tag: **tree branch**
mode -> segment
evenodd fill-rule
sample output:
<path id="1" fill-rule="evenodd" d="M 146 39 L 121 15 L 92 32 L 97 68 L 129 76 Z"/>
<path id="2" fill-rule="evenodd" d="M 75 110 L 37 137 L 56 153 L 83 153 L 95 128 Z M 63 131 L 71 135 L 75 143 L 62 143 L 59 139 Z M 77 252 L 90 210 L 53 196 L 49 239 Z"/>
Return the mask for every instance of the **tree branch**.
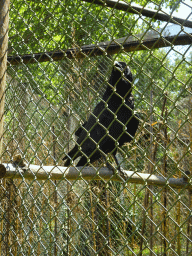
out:
<path id="1" fill-rule="evenodd" d="M 153 18 L 153 19 L 163 21 L 180 25 L 187 27 L 192 28 L 192 21 L 187 20 L 172 16 L 161 11 L 154 11 L 150 9 L 138 6 L 135 6 L 128 3 L 122 2 L 124 1 L 106 0 L 81 0 L 85 2 L 86 2 L 103 6 L 115 9 L 120 10 L 134 14 L 141 15 L 142 15 L 146 17 Z"/>
<path id="2" fill-rule="evenodd" d="M 104 1 L 98 0 L 81 0 L 84 2 L 93 3 L 91 4 L 96 4 L 111 8 L 139 15 L 141 15 L 141 14 L 146 17 L 155 19 L 156 20 L 165 21 L 179 25 L 186 26 L 184 27 L 192 28 L 192 21 L 186 20 L 172 16 L 161 11 L 152 11 L 151 9 L 145 8 L 141 6 L 135 6 L 128 3 L 122 2 L 124 1 L 105 0 Z"/>

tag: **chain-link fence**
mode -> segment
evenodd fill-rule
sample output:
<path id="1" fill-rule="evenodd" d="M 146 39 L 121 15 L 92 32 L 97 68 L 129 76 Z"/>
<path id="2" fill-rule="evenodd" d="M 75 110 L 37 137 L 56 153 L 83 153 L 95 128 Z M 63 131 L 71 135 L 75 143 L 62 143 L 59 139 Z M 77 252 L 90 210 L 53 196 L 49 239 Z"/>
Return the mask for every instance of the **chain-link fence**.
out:
<path id="1" fill-rule="evenodd" d="M 1 180 L 0 193 L 1 220 L 0 225 L 0 255 L 154 255 L 192 255 L 192 249 L 192 185 L 191 181 L 192 165 L 192 69 L 191 65 L 192 59 L 192 5 L 189 0 L 147 1 L 104 1 L 10 0 L 9 35 L 6 87 L 2 102 L 5 95 L 3 141 L 0 170 L 6 166 L 6 172 Z M 9 0 L 3 0 L 2 10 Z"/>

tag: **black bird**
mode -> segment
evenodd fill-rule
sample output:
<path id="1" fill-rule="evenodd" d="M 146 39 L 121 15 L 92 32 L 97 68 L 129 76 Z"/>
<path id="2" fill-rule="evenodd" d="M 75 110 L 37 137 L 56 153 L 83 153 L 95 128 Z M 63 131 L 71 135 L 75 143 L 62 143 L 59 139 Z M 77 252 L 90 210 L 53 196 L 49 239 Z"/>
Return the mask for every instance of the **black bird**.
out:
<path id="1" fill-rule="evenodd" d="M 115 61 L 114 66 L 109 81 L 109 83 L 101 101 L 96 106 L 89 118 L 83 125 L 79 127 L 75 134 L 78 138 L 76 144 L 72 150 L 65 156 L 63 160 L 67 160 L 64 165 L 69 167 L 71 161 L 81 156 L 81 158 L 77 164 L 77 166 L 83 166 L 94 162 L 102 157 L 106 159 L 106 155 L 110 152 L 113 156 L 120 171 L 120 167 L 116 158 L 117 148 L 122 146 L 123 144 L 132 140 L 135 134 L 139 124 L 138 118 L 133 114 L 134 104 L 134 99 L 131 93 L 132 91 L 132 80 L 133 82 L 132 73 L 126 63 Z M 108 161 L 106 166 L 110 167 Z"/>

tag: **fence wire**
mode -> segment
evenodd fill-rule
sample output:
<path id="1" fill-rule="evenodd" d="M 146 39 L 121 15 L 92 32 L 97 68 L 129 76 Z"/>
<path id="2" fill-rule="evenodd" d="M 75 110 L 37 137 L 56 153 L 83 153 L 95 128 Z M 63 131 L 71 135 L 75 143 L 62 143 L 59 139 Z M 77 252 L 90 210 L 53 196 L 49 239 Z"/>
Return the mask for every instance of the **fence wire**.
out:
<path id="1" fill-rule="evenodd" d="M 0 227 L 0 255 L 160 255 L 192 255 L 192 200 L 191 190 L 187 189 L 187 184 L 191 185 L 192 161 L 192 69 L 191 65 L 192 59 L 192 6 L 190 1 L 138 1 L 134 2 L 124 1 L 69 1 L 47 0 L 41 1 L 11 0 L 10 11 L 7 83 L 5 98 L 4 133 L 2 159 L 2 163 L 15 163 L 15 156 L 21 155 L 25 166 L 35 165 L 40 167 L 49 166 L 66 166 L 65 156 L 70 166 L 75 167 L 79 162 L 82 169 L 92 167 L 99 171 L 102 166 L 108 168 L 114 172 L 132 171 L 139 174 L 146 173 L 163 177 L 168 181 L 169 178 L 183 178 L 186 185 L 179 189 L 171 187 L 168 182 L 164 186 L 148 185 L 146 179 L 141 184 L 134 184 L 124 177 L 122 183 L 111 179 L 89 180 L 84 179 L 68 180 L 64 177 L 59 180 L 53 180 L 49 177 L 44 180 L 21 178 L 2 179 L 0 189 L 1 222 Z M 117 87 L 122 81 L 130 86 L 133 97 L 127 92 L 122 96 Z M 103 122 L 113 115 L 113 121 L 108 125 L 101 124 L 98 129 L 99 120 L 107 109 Z M 113 113 L 114 102 L 110 107 L 110 99 L 115 96 L 122 101 Z M 130 115 L 126 122 L 118 121 L 120 108 L 124 109 L 121 116 Z M 173 17 L 177 15 L 177 10 L 182 10 L 182 21 L 173 22 Z M 134 13 L 126 5 L 139 4 L 143 6 Z M 127 65 L 132 72 L 133 82 L 126 75 Z M 111 74 L 121 74 L 112 86 Z M 139 123 L 139 127 L 132 132 L 134 117 Z M 111 90 L 110 97 L 104 101 L 104 96 L 107 88 Z M 94 124 L 88 119 L 93 112 L 96 120 Z M 148 16 L 146 7 L 157 15 Z M 111 132 L 114 122 L 116 131 L 114 137 Z M 98 104 L 104 104 L 104 108 L 98 112 Z M 68 153 L 76 146 L 77 151 L 73 154 Z M 96 135 L 102 129 L 102 135 L 99 139 Z M 120 169 L 114 159 L 115 152 Z M 126 62 L 126 67 L 117 65 Z M 169 21 L 161 20 L 165 15 Z M 122 134 L 117 130 L 123 127 Z M 76 135 L 80 127 L 80 134 Z"/>

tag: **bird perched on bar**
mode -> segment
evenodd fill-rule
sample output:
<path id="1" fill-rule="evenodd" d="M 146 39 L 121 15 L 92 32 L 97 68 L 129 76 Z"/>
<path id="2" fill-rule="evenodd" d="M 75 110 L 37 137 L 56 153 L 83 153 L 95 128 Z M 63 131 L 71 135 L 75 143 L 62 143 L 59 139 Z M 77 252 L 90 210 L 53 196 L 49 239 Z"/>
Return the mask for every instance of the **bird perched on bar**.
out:
<path id="1" fill-rule="evenodd" d="M 86 122 L 78 128 L 75 134 L 78 137 L 74 148 L 62 159 L 66 161 L 63 166 L 70 166 L 76 158 L 81 157 L 76 166 L 84 166 L 94 162 L 102 157 L 106 160 L 107 154 L 111 154 L 116 162 L 118 170 L 121 171 L 120 166 L 116 157 L 117 149 L 125 143 L 130 142 L 134 137 L 138 127 L 139 123 L 138 117 L 134 115 L 134 99 L 132 93 L 132 83 L 133 79 L 130 69 L 125 62 L 115 61 L 107 87 L 102 99 L 97 105 Z M 110 168 L 111 166 L 107 160 L 106 165 Z"/>

